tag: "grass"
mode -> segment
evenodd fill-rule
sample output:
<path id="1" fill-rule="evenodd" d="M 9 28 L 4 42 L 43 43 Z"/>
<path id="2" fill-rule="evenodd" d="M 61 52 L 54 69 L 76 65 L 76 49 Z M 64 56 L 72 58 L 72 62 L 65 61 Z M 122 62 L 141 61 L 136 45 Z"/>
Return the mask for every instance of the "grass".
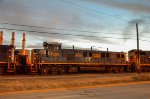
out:
<path id="1" fill-rule="evenodd" d="M 150 75 L 146 74 L 140 74 L 132 77 L 134 81 L 150 81 Z"/>
<path id="2" fill-rule="evenodd" d="M 93 76 L 83 76 L 77 75 L 76 77 L 72 76 L 66 76 L 48 77 L 33 77 L 29 79 L 29 78 L 24 77 L 20 79 L 16 77 L 14 79 L 12 78 L 10 79 L 6 77 L 1 77 L 0 80 L 0 93 L 16 91 L 20 91 L 35 90 L 53 89 L 66 88 L 78 87 L 89 86 L 103 85 L 110 84 L 115 84 L 122 83 L 133 82 L 146 81 L 150 81 L 150 74 L 143 74 L 137 75 L 139 74 L 129 75 L 122 75 L 118 74 L 111 76 L 98 76 L 102 74 L 97 74 Z"/>

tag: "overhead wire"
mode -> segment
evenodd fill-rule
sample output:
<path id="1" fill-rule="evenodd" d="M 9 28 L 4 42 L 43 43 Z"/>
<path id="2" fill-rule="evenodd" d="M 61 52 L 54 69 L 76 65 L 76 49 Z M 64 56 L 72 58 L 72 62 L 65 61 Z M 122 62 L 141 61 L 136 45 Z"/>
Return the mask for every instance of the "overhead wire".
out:
<path id="1" fill-rule="evenodd" d="M 129 21 L 129 20 L 122 18 L 119 17 L 111 14 L 107 13 L 94 9 L 89 8 L 78 4 L 67 0 L 60 0 L 62 1 L 73 5 L 78 7 L 86 9 L 92 11 L 97 12 L 97 13 L 106 15 L 114 18 L 126 21 L 130 22 Z M 135 34 L 121 34 L 124 35 L 137 35 Z M 150 37 L 142 36 L 143 37 L 150 38 Z M 150 24 L 150 23 L 146 23 L 149 24 Z M 109 34 L 109 33 L 108 32 L 108 34 Z M 111 34 L 111 33 L 110 32 L 110 34 Z"/>
<path id="2" fill-rule="evenodd" d="M 105 15 L 110 16 L 114 18 L 119 19 L 124 21 L 128 21 L 129 23 L 129 20 L 122 18 L 119 17 L 108 13 L 104 12 L 94 9 L 89 8 L 82 5 L 80 5 L 76 3 L 66 0 L 60 0 L 62 1 L 73 5 L 78 7 L 83 8 L 88 10 L 93 11 L 97 13 Z"/>
<path id="3" fill-rule="evenodd" d="M 137 35 L 135 34 L 130 34 L 116 33 L 107 33 L 101 32 L 89 31 L 75 30 L 69 29 L 55 28 L 42 27 L 38 26 L 25 25 L 23 24 L 24 25 L 20 24 L 8 23 L 4 22 L 0 22 L 2 24 L 12 25 L 19 26 L 29 27 L 36 28 L 51 29 L 59 30 L 68 31 L 80 32 L 93 33 L 98 33 L 111 34 L 115 34 L 130 35 Z M 76 6 L 81 7 L 88 10 L 93 11 L 98 13 L 107 15 L 112 17 L 126 21 L 130 21 L 129 20 L 115 16 L 101 11 L 94 9 L 89 8 L 75 3 L 70 1 L 64 0 L 60 0 L 62 1 Z M 79 35 L 67 34 L 55 33 L 51 33 L 49 34 L 53 34 L 57 35 L 55 34 L 64 35 L 79 36 L 92 37 L 96 37 L 98 36 L 93 36 L 83 35 Z M 22 30 L 13 29 L 7 28 L 0 28 L 1 29 L 13 30 L 22 31 L 32 32 L 43 33 L 49 33 L 47 32 L 40 32 L 36 31 Z M 128 38 L 114 38 L 117 39 L 130 39 Z M 104 38 L 113 38 L 111 37 L 101 37 Z M 148 40 L 143 40 L 146 41 Z"/>
<path id="4" fill-rule="evenodd" d="M 4 22 L 0 22 L 2 24 L 13 25 L 17 26 L 30 27 L 38 28 L 49 29 L 59 30 L 70 31 L 75 31 L 73 32 L 77 31 L 75 32 L 80 32 L 93 33 L 91 34 L 96 33 L 108 34 L 112 34 L 113 36 L 113 34 L 124 35 L 133 35 L 133 36 L 137 34 L 131 34 L 127 33 L 129 34 L 125 33 L 114 33 L 104 32 L 90 31 L 84 31 L 78 30 L 64 29 L 54 28 L 44 27 L 29 25 L 20 24 L 10 23 Z M 141 37 L 150 38 L 150 37 L 145 36 L 141 35 Z M 85 36 L 87 37 L 96 37 L 98 36 Z M 29 32 L 37 32 L 39 31 L 27 31 Z M 61 34 L 59 33 L 50 33 L 53 34 Z M 84 36 L 86 35 L 75 35 L 78 36 Z M 39 32 L 41 33 L 49 33 L 47 32 Z M 8 28 L 0 28 L 1 29 L 8 29 Z M 26 31 L 28 30 L 18 30 L 21 31 Z M 63 34 L 66 35 L 73 35 L 71 34 Z M 9 30 L 16 30 L 14 29 L 10 29 L 10 27 Z M 125 39 L 127 39 L 126 37 Z"/>
<path id="5" fill-rule="evenodd" d="M 61 33 L 53 32 L 54 33 L 50 32 L 46 32 L 32 31 L 23 29 L 19 29 L 7 28 L 0 28 L 1 29 L 9 30 L 13 31 L 11 30 L 15 31 L 28 32 L 40 33 L 44 34 L 42 33 L 46 34 L 44 33 L 54 35 L 59 35 L 72 36 L 84 37 L 95 38 L 104 38 L 117 39 L 125 39 L 123 40 L 128 39 L 136 40 L 136 38 L 125 38 L 117 37 L 113 37 L 101 36 L 103 37 L 95 36 L 83 35 L 69 34 L 64 33 L 66 34 L 62 33 L 64 34 Z M 142 41 L 145 41 L 150 42 L 150 41 L 146 40 L 139 39 Z"/>
<path id="6" fill-rule="evenodd" d="M 17 31 L 26 32 L 24 31 L 29 32 L 40 33 L 44 34 L 42 33 L 46 34 L 44 33 L 48 34 L 59 35 L 65 35 L 72 36 L 76 36 L 89 37 L 97 37 L 99 36 L 95 36 L 83 35 L 77 34 L 79 35 L 75 34 L 71 34 L 63 33 L 52 32 L 54 33 L 50 32 L 45 32 L 41 31 L 43 32 L 36 31 L 32 31 L 23 29 L 19 29 L 7 28 L 0 28 L 1 29 L 10 30 Z M 108 37 L 102 37 L 105 38 L 110 38 Z M 127 37 L 126 39 L 128 39 Z"/>
<path id="7" fill-rule="evenodd" d="M 131 34 L 117 33 L 108 33 L 102 32 L 88 31 L 75 30 L 65 29 L 52 28 L 44 27 L 29 25 L 15 24 L 3 22 L 0 22 L 2 24 L 13 25 L 17 26 L 32 27 L 36 28 L 51 29 L 59 30 L 72 31 L 80 32 L 93 33 L 97 33 L 110 34 L 114 34 L 129 35 L 137 35 L 135 34 Z M 53 34 L 57 35 L 55 34 L 59 35 L 57 34 L 62 35 L 66 35 L 75 36 L 90 37 L 98 37 L 96 36 L 82 35 L 69 34 L 55 33 L 51 33 L 49 34 Z M 1 29 L 11 30 L 22 31 L 31 32 L 44 33 L 48 33 L 50 32 L 46 32 L 32 31 L 26 30 L 22 29 L 24 30 L 18 29 L 20 30 L 9 28 L 0 28 Z M 128 38 L 113 38 L 115 39 L 130 39 Z M 144 36 L 143 35 L 140 37 L 150 38 L 150 37 Z M 111 38 L 113 37 L 100 37 L 103 38 Z M 149 42 L 150 41 L 144 40 L 141 41 L 145 41 Z"/>
<path id="8" fill-rule="evenodd" d="M 79 32 L 88 33 L 97 33 L 110 34 L 114 34 L 129 35 L 135 35 L 137 34 L 132 34 L 116 33 L 108 33 L 93 31 L 85 31 L 81 30 L 67 29 L 60 28 L 48 27 L 35 26 L 31 25 L 17 24 L 4 22 L 0 22 L 0 24 L 12 25 L 17 26 L 29 27 L 34 28 L 49 29 L 59 30 L 64 31 Z M 111 37 L 105 37 L 107 36 L 100 37 L 96 36 L 82 35 L 78 34 L 80 35 L 74 34 L 66 34 L 65 32 L 65 34 L 53 32 L 54 33 L 50 32 L 52 33 L 48 32 L 46 32 L 40 31 L 42 32 L 36 31 L 31 31 L 33 30 L 29 31 L 31 30 L 20 29 L 6 28 L 0 28 L 0 29 L 11 30 L 16 31 L 20 31 L 25 32 L 23 31 L 29 32 L 44 33 L 55 35 L 59 35 L 74 36 L 84 37 L 97 38 L 104 38 L 119 39 L 131 39 L 135 40 L 137 39 L 129 38 L 123 38 L 119 37 L 121 38 Z M 119 17 L 111 14 L 107 13 L 94 9 L 93 9 L 77 4 L 70 1 L 64 0 L 60 0 L 71 4 L 72 4 L 76 6 L 81 7 L 88 10 L 96 12 L 100 14 L 101 14 L 113 17 L 114 18 L 125 21 L 129 21 L 129 20 L 122 18 Z M 150 41 L 146 40 L 139 39 L 142 41 L 150 42 Z M 150 37 L 144 36 L 142 34 L 142 37 L 150 38 Z"/>
<path id="9" fill-rule="evenodd" d="M 14 23 L 0 22 L 0 24 L 12 25 L 16 26 L 20 26 L 32 28 L 39 28 L 46 29 L 59 30 L 67 31 L 78 32 L 89 33 L 93 33 L 100 34 L 98 33 L 109 34 L 115 34 L 128 35 L 133 35 L 135 34 L 130 34 L 116 33 L 103 32 L 93 31 L 85 31 L 81 30 L 67 29 L 60 28 L 48 27 L 35 26 L 31 25 L 19 24 Z"/>
<path id="10" fill-rule="evenodd" d="M 67 31 L 80 32 L 93 33 L 97 33 L 110 34 L 115 34 L 128 35 L 133 35 L 135 34 L 131 34 L 119 33 L 109 33 L 99 32 L 95 31 L 97 32 L 93 31 L 89 31 L 77 30 L 69 29 L 55 28 L 51 28 L 45 27 L 37 26 L 23 25 L 25 24 L 21 25 L 23 24 L 17 24 L 4 22 L 0 22 L 2 24 L 12 25 L 19 26 L 32 27 L 37 28 L 50 29 L 60 30 Z M 75 3 L 70 1 L 65 0 L 61 0 L 61 1 L 74 5 L 88 10 L 93 11 L 98 13 L 107 15 L 112 17 L 126 21 L 130 21 L 129 20 L 115 16 L 101 11 L 94 9 L 89 8 Z"/>

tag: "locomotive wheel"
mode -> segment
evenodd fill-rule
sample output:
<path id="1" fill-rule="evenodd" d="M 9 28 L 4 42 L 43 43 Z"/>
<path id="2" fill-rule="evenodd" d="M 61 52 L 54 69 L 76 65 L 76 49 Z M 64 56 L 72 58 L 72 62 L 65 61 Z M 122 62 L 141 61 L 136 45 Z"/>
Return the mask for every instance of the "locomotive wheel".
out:
<path id="1" fill-rule="evenodd" d="M 64 74 L 65 70 L 64 72 L 64 68 L 61 68 L 61 67 L 57 69 L 57 73 L 60 74 Z"/>
<path id="2" fill-rule="evenodd" d="M 111 71 L 109 66 L 107 66 L 106 68 L 105 66 L 105 71 L 106 73 L 110 73 Z"/>
<path id="3" fill-rule="evenodd" d="M 52 67 L 51 72 L 53 74 L 57 74 L 58 72 L 58 71 L 57 67 Z"/>
<path id="4" fill-rule="evenodd" d="M 64 73 L 68 73 L 68 69 L 69 71 L 68 67 L 64 67 Z"/>
<path id="5" fill-rule="evenodd" d="M 113 69 L 110 65 L 108 68 L 108 72 L 110 73 L 113 72 Z"/>
<path id="6" fill-rule="evenodd" d="M 150 68 L 148 68 L 148 72 L 150 72 Z"/>
<path id="7" fill-rule="evenodd" d="M 141 70 L 139 69 L 137 69 L 137 73 L 140 74 L 141 74 Z"/>
<path id="8" fill-rule="evenodd" d="M 41 74 L 43 75 L 47 75 L 48 73 L 48 69 L 44 68 L 41 69 Z"/>
<path id="9" fill-rule="evenodd" d="M 3 68 L 0 67 L 0 75 L 3 75 Z"/>
<path id="10" fill-rule="evenodd" d="M 120 68 L 120 73 L 123 73 L 123 67 Z"/>
<path id="11" fill-rule="evenodd" d="M 77 67 L 77 73 L 81 72 L 80 71 L 80 67 Z"/>
<path id="12" fill-rule="evenodd" d="M 119 73 L 120 69 L 117 65 L 115 68 L 115 73 Z"/>

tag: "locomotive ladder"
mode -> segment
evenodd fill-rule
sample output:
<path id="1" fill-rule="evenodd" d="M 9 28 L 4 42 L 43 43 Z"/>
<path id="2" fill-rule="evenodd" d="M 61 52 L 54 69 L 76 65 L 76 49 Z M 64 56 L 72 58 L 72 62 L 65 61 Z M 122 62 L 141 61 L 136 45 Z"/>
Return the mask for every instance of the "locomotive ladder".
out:
<path id="1" fill-rule="evenodd" d="M 13 63 L 9 62 L 8 61 L 7 68 L 7 73 L 16 73 L 16 63 L 14 61 Z"/>

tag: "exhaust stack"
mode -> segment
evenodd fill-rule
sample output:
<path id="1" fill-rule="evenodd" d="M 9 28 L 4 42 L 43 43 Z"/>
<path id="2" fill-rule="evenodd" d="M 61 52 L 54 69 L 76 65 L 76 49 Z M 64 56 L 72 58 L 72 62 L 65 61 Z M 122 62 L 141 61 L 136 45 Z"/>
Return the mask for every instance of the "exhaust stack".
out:
<path id="1" fill-rule="evenodd" d="M 12 34 L 11 45 L 14 46 L 15 36 L 15 32 L 12 32 Z"/>
<path id="2" fill-rule="evenodd" d="M 25 55 L 25 41 L 26 41 L 25 37 L 25 33 L 23 33 L 22 46 L 22 55 Z"/>
<path id="3" fill-rule="evenodd" d="M 3 45 L 3 31 L 0 31 L 0 45 Z"/>
<path id="4" fill-rule="evenodd" d="M 14 62 L 14 46 L 15 36 L 15 32 L 12 32 L 12 36 L 11 43 L 12 47 L 11 56 L 11 62 Z"/>

